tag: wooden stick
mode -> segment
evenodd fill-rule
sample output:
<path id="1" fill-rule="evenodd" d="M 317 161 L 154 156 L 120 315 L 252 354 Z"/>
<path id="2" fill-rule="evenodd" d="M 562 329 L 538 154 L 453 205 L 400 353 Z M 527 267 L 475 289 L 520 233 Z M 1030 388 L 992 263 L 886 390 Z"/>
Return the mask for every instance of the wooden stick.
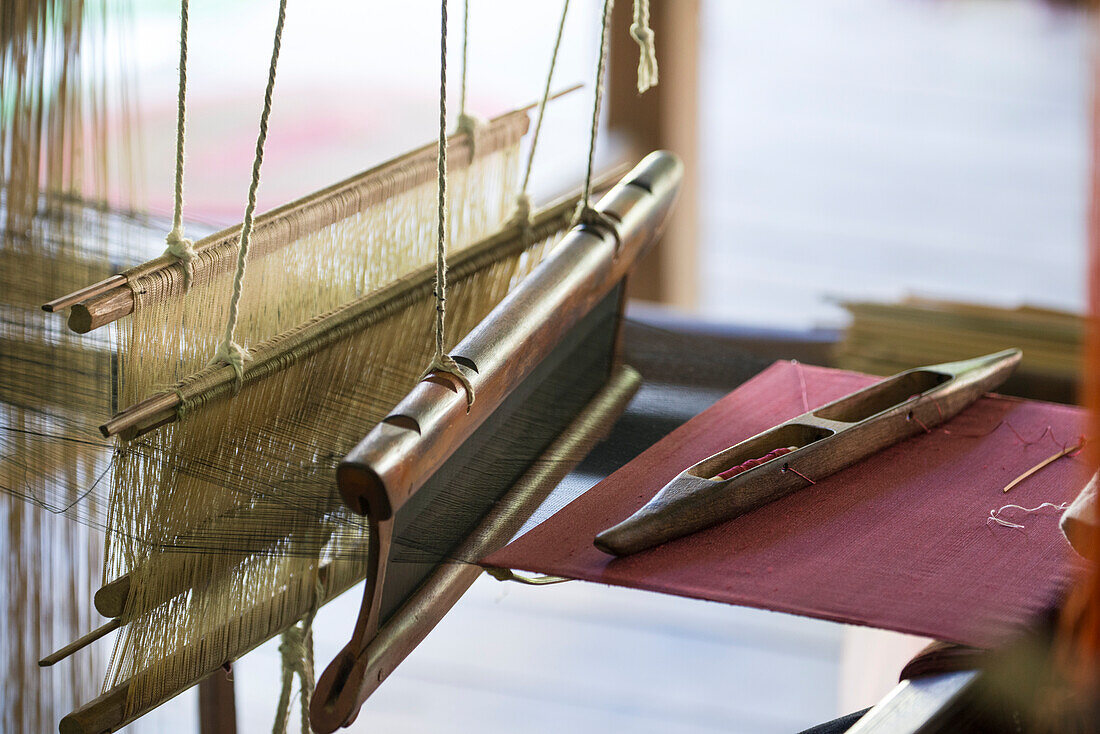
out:
<path id="1" fill-rule="evenodd" d="M 56 312 L 72 306 L 78 302 L 91 298 L 113 289 L 126 283 L 126 276 L 117 274 L 94 284 L 90 285 L 42 305 L 42 309 L 47 312 Z"/>
<path id="2" fill-rule="evenodd" d="M 1056 461 L 1066 456 L 1081 450 L 1084 444 L 1082 441 L 1074 445 L 1066 448 L 1054 455 L 1044 460 L 1017 477 L 1004 487 L 1003 492 L 1007 493 L 1016 486 L 1042 469 Z"/>
<path id="3" fill-rule="evenodd" d="M 71 307 L 68 326 L 75 333 L 86 333 L 133 313 L 134 301 L 127 274 L 118 274 L 97 283 L 56 299 L 42 306 L 45 311 L 54 312 Z M 360 179 L 365 179 L 383 170 L 413 159 L 427 152 L 434 153 L 433 143 L 320 191 L 266 213 L 257 219 L 257 229 L 265 222 L 284 215 L 324 195 L 347 187 Z M 195 248 L 201 250 L 235 240 L 239 232 L 239 224 L 204 238 Z M 149 262 L 141 272 L 145 274 L 177 265 L 175 258 L 161 256 Z M 490 119 L 490 124 L 501 123 L 518 114 L 524 114 L 537 106 L 536 102 Z M 550 100 L 556 100 L 582 88 L 583 84 L 575 84 L 552 95 Z M 451 146 L 465 143 L 464 133 L 451 136 Z M 434 163 L 425 169 L 425 182 L 435 175 Z M 478 155 L 493 151 L 480 149 Z"/>
<path id="4" fill-rule="evenodd" d="M 37 661 L 40 667 L 49 667 L 68 657 L 120 627 L 122 623 L 120 619 L 115 618 L 96 629 Z"/>

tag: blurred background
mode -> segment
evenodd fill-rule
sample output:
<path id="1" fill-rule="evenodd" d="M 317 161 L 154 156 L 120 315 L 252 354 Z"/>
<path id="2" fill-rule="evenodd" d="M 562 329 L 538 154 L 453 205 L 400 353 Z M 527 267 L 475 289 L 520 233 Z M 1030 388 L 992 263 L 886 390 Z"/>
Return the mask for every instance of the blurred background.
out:
<path id="1" fill-rule="evenodd" d="M 662 83 L 640 99 L 634 88 L 637 48 L 626 32 L 631 3 L 619 1 L 598 161 L 605 167 L 663 146 L 683 155 L 690 179 L 667 237 L 633 281 L 632 315 L 667 323 L 704 324 L 766 356 L 790 356 L 882 373 L 994 349 L 1002 342 L 1027 343 L 1021 392 L 1073 401 L 1083 312 L 1094 16 L 1077 4 L 1015 0 L 651 0 Z M 370 700 L 352 731 L 478 731 L 789 732 L 873 703 L 893 685 L 900 665 L 923 641 L 782 615 L 576 583 L 535 589 L 483 579 Z M 434 138 L 437 122 L 438 2 L 291 1 L 260 191 L 260 210 L 305 194 Z M 271 0 L 192 0 L 185 221 L 198 229 L 240 221 L 276 12 Z M 132 181 L 120 181 L 111 196 L 116 205 L 171 214 L 179 3 L 169 0 L 134 2 L 117 46 L 137 69 L 133 95 L 141 162 Z M 485 118 L 539 98 L 561 2 L 470 1 L 468 110 Z M 602 2 L 573 0 L 554 86 L 587 85 L 551 105 L 535 169 L 535 199 L 561 192 L 583 176 Z M 270 727 L 279 677 L 277 645 L 270 643 L 234 666 L 240 732 L 262 732 Z M 359 602 L 358 588 L 322 610 L 315 625 L 318 660 L 330 660 L 349 635 Z M 195 731 L 197 710 L 193 691 L 134 726 L 142 731 Z M 461 20 L 451 26 L 452 110 L 457 108 Z"/>

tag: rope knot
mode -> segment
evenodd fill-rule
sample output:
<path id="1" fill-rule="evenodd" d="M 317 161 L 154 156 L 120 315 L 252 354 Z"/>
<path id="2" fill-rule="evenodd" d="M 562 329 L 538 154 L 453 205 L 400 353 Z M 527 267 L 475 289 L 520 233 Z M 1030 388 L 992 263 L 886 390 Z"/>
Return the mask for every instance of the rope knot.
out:
<path id="1" fill-rule="evenodd" d="M 532 221 L 531 217 L 532 205 L 531 199 L 529 195 L 525 193 L 521 193 L 516 197 L 515 209 L 511 219 L 512 223 L 518 226 L 520 229 L 525 231 L 531 227 Z"/>
<path id="2" fill-rule="evenodd" d="M 479 136 L 484 129 L 487 123 L 483 118 L 462 111 L 457 117 L 456 132 L 467 136 L 470 154 L 470 161 L 473 161 Z"/>
<path id="3" fill-rule="evenodd" d="M 231 366 L 236 374 L 238 389 L 243 382 L 243 372 L 244 362 L 250 358 L 248 351 L 234 341 L 226 340 L 218 345 L 214 358 L 211 360 L 211 364 L 223 363 Z"/>
<path id="4" fill-rule="evenodd" d="M 622 243 L 617 222 L 603 212 L 582 201 L 579 203 L 572 222 L 573 226 L 584 225 L 612 235 L 615 241 L 616 253 L 621 249 Z"/>
<path id="5" fill-rule="evenodd" d="M 194 268 L 193 261 L 197 256 L 193 241 L 183 236 L 181 227 L 175 226 L 166 237 L 166 246 L 165 254 L 173 256 L 184 264 L 184 286 L 186 292 L 192 286 Z"/>
<path id="6" fill-rule="evenodd" d="M 281 642 L 278 649 L 282 657 L 282 663 L 287 670 L 300 674 L 306 674 L 306 661 L 307 651 L 306 644 L 307 630 L 296 624 L 285 631 L 282 635 Z"/>
<path id="7" fill-rule="evenodd" d="M 474 389 L 469 379 L 462 370 L 460 365 L 448 354 L 439 354 L 434 357 L 432 362 L 420 378 L 423 379 L 433 372 L 444 372 L 453 375 L 461 384 L 465 390 L 467 399 L 467 413 L 474 403 L 475 397 Z"/>
<path id="8" fill-rule="evenodd" d="M 649 24 L 649 0 L 635 0 L 633 22 L 630 27 L 630 34 L 639 46 L 639 60 L 637 78 L 637 89 L 639 94 L 658 84 L 658 69 L 655 44 L 655 35 Z"/>

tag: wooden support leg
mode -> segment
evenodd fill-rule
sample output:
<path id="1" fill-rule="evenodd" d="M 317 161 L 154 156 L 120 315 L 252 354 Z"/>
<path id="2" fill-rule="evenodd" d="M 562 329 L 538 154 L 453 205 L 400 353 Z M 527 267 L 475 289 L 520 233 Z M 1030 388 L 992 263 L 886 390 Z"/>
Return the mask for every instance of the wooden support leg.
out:
<path id="1" fill-rule="evenodd" d="M 200 734 L 237 734 L 237 727 L 234 685 L 233 679 L 224 671 L 220 670 L 199 682 L 199 706 Z"/>

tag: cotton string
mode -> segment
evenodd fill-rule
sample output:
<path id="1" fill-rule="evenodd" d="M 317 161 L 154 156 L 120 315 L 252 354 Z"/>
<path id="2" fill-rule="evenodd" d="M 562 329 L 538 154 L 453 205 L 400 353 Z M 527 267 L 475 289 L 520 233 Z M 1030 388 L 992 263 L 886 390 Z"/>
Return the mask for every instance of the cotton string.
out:
<path id="1" fill-rule="evenodd" d="M 291 691 L 295 674 L 299 677 L 300 691 L 301 733 L 308 734 L 312 731 L 309 720 L 310 699 L 315 688 L 314 658 L 313 651 L 312 624 L 324 593 L 323 582 L 318 578 L 315 588 L 314 604 L 300 623 L 289 628 L 282 634 L 279 649 L 282 666 L 282 678 L 281 691 L 272 734 L 285 734 L 287 728 L 291 704 Z"/>
<path id="2" fill-rule="evenodd" d="M 569 0 L 564 0 L 563 8 L 543 93 L 539 103 L 535 127 L 528 155 L 525 172 L 519 195 L 517 196 L 516 209 L 513 220 L 524 225 L 530 224 L 531 202 L 527 191 L 535 153 L 537 146 L 552 83 L 553 76 L 560 47 L 569 6 Z"/>
<path id="3" fill-rule="evenodd" d="M 277 67 L 286 12 L 287 0 L 280 0 L 272 53 L 259 128 L 246 207 L 239 241 L 238 258 L 225 333 L 222 341 L 217 348 L 213 362 L 224 362 L 234 369 L 239 384 L 243 379 L 243 363 L 248 357 L 246 350 L 234 341 L 235 331 L 252 227 L 264 150 L 267 134 Z"/>
<path id="4" fill-rule="evenodd" d="M 189 21 L 189 0 L 182 0 L 181 11 L 179 77 L 178 92 L 176 150 L 174 194 L 173 226 L 166 238 L 167 247 L 164 253 L 178 258 L 184 264 L 184 288 L 189 291 L 193 278 L 193 261 L 196 256 L 192 240 L 183 237 L 182 222 L 185 133 L 185 112 L 187 49 L 187 37 Z"/>
<path id="5" fill-rule="evenodd" d="M 460 108 L 456 128 L 457 132 L 467 134 L 472 161 L 475 150 L 477 134 L 485 122 L 481 118 L 467 113 L 466 105 L 467 97 L 467 88 L 469 8 L 469 0 L 464 0 L 463 31 L 462 59 L 461 70 Z"/>
<path id="6" fill-rule="evenodd" d="M 447 67 L 447 41 L 448 23 L 447 0 L 441 0 L 441 48 L 439 105 L 438 184 L 437 252 L 435 285 L 436 307 L 436 351 L 432 362 L 424 374 L 435 372 L 447 372 L 456 377 L 465 388 L 468 408 L 474 403 L 474 388 L 453 358 L 444 352 L 445 334 L 446 275 L 447 268 L 446 255 L 447 179 L 447 137 L 446 128 L 447 114 L 446 97 Z"/>
<path id="7" fill-rule="evenodd" d="M 999 515 L 1006 510 L 1013 509 L 1021 511 L 1025 513 L 1033 513 L 1048 508 L 1059 511 L 1063 511 L 1069 508 L 1069 503 L 1066 502 L 1056 505 L 1050 502 L 1044 502 L 1037 506 L 1032 508 L 1027 508 L 1014 504 L 1009 504 L 995 510 L 991 510 L 986 522 L 990 526 L 995 523 L 1005 527 L 1022 530 L 1026 526 L 1003 519 Z"/>
<path id="8" fill-rule="evenodd" d="M 591 206 L 591 194 L 595 151 L 602 99 L 604 89 L 603 76 L 609 45 L 610 20 L 613 8 L 613 0 L 605 0 L 601 34 L 601 44 L 597 64 L 594 101 L 586 173 L 582 200 L 578 207 L 574 222 L 605 229 L 614 235 L 618 245 L 618 231 L 614 221 Z"/>
<path id="9" fill-rule="evenodd" d="M 650 26 L 650 5 L 649 0 L 634 0 L 633 12 L 633 21 L 630 27 L 630 34 L 639 46 L 639 60 L 637 78 L 637 90 L 640 94 L 658 84 L 658 71 L 655 44 L 655 35 Z"/>

